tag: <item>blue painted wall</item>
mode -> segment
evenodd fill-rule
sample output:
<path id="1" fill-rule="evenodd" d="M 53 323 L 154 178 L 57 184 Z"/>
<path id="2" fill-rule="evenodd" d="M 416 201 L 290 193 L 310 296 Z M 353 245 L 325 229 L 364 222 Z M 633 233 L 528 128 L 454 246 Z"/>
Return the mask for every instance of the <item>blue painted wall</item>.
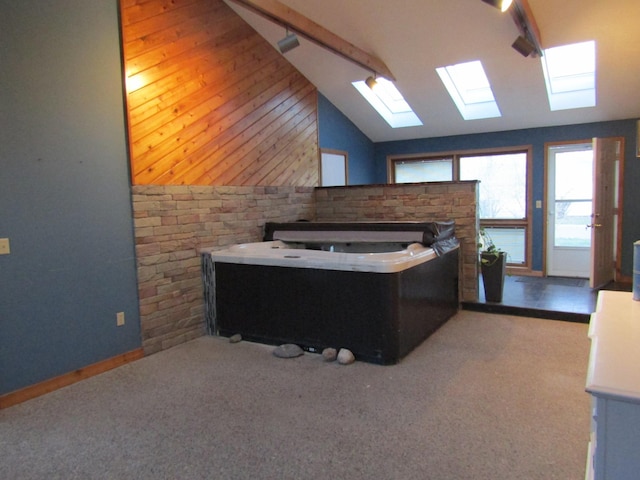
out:
<path id="1" fill-rule="evenodd" d="M 387 142 L 373 143 L 324 97 L 320 95 L 319 108 L 320 147 L 325 148 L 335 148 L 349 151 L 349 172 L 358 172 L 357 183 L 383 184 L 387 182 L 387 156 L 392 155 L 506 147 L 533 145 L 533 199 L 544 201 L 544 142 L 553 142 L 583 140 L 595 137 L 625 137 L 624 190 L 623 194 L 622 273 L 630 276 L 632 272 L 633 253 L 632 248 L 633 242 L 640 239 L 640 192 L 637 187 L 640 183 L 640 160 L 635 157 L 636 135 L 636 119 L 488 133 Z M 543 260 L 543 209 L 534 209 L 533 218 L 534 243 L 532 265 L 533 270 L 542 270 Z M 368 156 L 373 148 L 373 163 Z"/>
<path id="2" fill-rule="evenodd" d="M 640 225 L 637 220 L 640 216 L 640 206 L 637 201 L 639 192 L 636 187 L 640 179 L 640 161 L 635 156 L 635 119 L 628 120 L 499 132 L 483 134 L 455 136 L 392 142 L 375 143 L 375 183 L 385 183 L 387 176 L 386 168 L 388 155 L 502 147 L 533 145 L 533 200 L 544 200 L 544 168 L 545 142 L 554 142 L 590 139 L 594 137 L 606 137 L 621 136 L 625 138 L 624 194 L 623 201 L 624 212 L 623 221 L 623 274 L 631 276 L 632 254 L 632 243 L 640 237 Z M 543 226 L 543 209 L 534 209 L 533 222 L 534 245 L 533 252 L 533 270 L 542 270 Z"/>
<path id="3" fill-rule="evenodd" d="M 10 238 L 12 254 L 0 256 L 0 395 L 138 348 L 140 339 L 133 229 L 121 73 L 117 2 L 110 0 L 0 0 L 0 238 Z M 634 157 L 635 124 L 633 120 L 474 135 L 374 144 L 323 96 L 319 95 L 320 147 L 349 151 L 350 184 L 386 183 L 386 155 L 409 153 L 533 144 L 535 165 L 534 198 L 542 199 L 544 142 L 582 139 L 597 136 L 626 136 L 623 273 L 631 275 L 632 242 L 640 238 L 640 161 Z M 116 312 L 125 311 L 126 326 L 115 326 Z M 541 211 L 536 211 L 534 229 L 541 238 Z M 534 268 L 541 264 L 541 248 L 536 251 Z"/>
<path id="4" fill-rule="evenodd" d="M 348 151 L 348 176 L 350 185 L 356 185 L 376 183 L 374 157 L 374 144 L 341 112 L 325 97 L 319 93 L 318 98 L 319 136 L 320 148 Z"/>
<path id="5" fill-rule="evenodd" d="M 67 0 L 63 2 L 35 0 L 0 0 L 0 238 L 10 238 L 11 254 L 0 256 L 0 395 L 141 347 L 140 337 L 133 230 L 123 102 L 117 4 L 116 0 Z M 116 312 L 125 311 L 126 325 L 116 328 Z"/>

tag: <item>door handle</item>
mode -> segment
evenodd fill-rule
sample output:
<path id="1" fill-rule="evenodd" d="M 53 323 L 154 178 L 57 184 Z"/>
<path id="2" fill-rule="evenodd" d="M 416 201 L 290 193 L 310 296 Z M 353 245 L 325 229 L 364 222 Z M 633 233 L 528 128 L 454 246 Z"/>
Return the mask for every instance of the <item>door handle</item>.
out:
<path id="1" fill-rule="evenodd" d="M 595 228 L 602 227 L 602 224 L 589 224 L 588 226 L 587 224 L 585 228 Z"/>

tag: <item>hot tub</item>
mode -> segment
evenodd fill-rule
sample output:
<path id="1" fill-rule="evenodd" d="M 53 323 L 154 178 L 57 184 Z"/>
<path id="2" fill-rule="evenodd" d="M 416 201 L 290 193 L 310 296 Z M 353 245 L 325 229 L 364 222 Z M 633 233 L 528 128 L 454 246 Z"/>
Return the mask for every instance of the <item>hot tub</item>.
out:
<path id="1" fill-rule="evenodd" d="M 208 325 L 211 333 L 228 336 L 238 333 L 247 340 L 270 344 L 295 343 L 312 352 L 319 352 L 326 347 L 349 348 L 359 360 L 382 364 L 395 364 L 458 311 L 458 244 L 453 234 L 453 222 L 435 223 L 385 223 L 315 224 L 308 221 L 288 224 L 266 224 L 264 242 L 235 245 L 223 250 L 202 250 Z"/>

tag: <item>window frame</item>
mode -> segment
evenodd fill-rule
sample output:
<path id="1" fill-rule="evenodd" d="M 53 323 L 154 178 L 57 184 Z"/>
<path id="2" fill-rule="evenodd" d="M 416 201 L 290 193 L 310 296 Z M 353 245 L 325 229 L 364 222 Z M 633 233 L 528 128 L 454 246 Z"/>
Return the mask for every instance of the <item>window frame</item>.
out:
<path id="1" fill-rule="evenodd" d="M 533 218 L 533 149 L 531 144 L 515 146 L 494 148 L 459 150 L 436 152 L 391 155 L 387 155 L 387 181 L 391 184 L 396 184 L 395 175 L 395 167 L 397 163 L 433 161 L 437 161 L 445 159 L 452 159 L 452 181 L 460 181 L 460 157 L 477 156 L 486 156 L 524 153 L 526 157 L 525 202 L 525 217 L 521 219 L 479 219 L 479 228 L 523 228 L 525 232 L 525 254 L 524 263 L 512 263 L 507 256 L 507 272 L 515 274 L 532 274 L 532 260 L 533 238 L 532 226 Z"/>
<path id="2" fill-rule="evenodd" d="M 324 162 L 324 154 L 332 155 L 344 158 L 343 165 L 342 165 L 344 173 L 342 179 L 344 183 L 342 184 L 345 186 L 349 185 L 348 164 L 348 157 L 349 155 L 347 151 L 332 149 L 321 148 L 319 153 L 320 158 L 318 164 L 318 180 L 319 186 L 325 186 L 323 180 L 323 170 L 327 167 Z"/>
<path id="3" fill-rule="evenodd" d="M 423 155 L 395 156 L 389 156 L 387 160 L 388 164 L 388 182 L 391 183 L 396 184 L 396 172 L 395 165 L 401 163 L 419 163 L 432 161 L 436 162 L 446 160 L 451 160 L 452 166 L 452 178 L 454 179 L 459 175 L 459 168 L 456 167 L 456 162 L 453 154 L 442 154 L 440 155 L 430 155 L 426 157 Z M 457 169 L 458 173 L 455 173 Z"/>

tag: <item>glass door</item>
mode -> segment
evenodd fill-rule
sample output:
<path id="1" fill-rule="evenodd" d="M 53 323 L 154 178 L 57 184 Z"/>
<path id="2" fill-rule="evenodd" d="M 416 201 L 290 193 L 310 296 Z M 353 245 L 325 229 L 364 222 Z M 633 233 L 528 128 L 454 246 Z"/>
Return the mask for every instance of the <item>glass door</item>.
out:
<path id="1" fill-rule="evenodd" d="M 585 278 L 589 278 L 590 269 L 591 232 L 588 227 L 592 210 L 593 178 L 593 154 L 592 143 L 552 146 L 548 149 L 547 221 L 547 275 Z"/>

